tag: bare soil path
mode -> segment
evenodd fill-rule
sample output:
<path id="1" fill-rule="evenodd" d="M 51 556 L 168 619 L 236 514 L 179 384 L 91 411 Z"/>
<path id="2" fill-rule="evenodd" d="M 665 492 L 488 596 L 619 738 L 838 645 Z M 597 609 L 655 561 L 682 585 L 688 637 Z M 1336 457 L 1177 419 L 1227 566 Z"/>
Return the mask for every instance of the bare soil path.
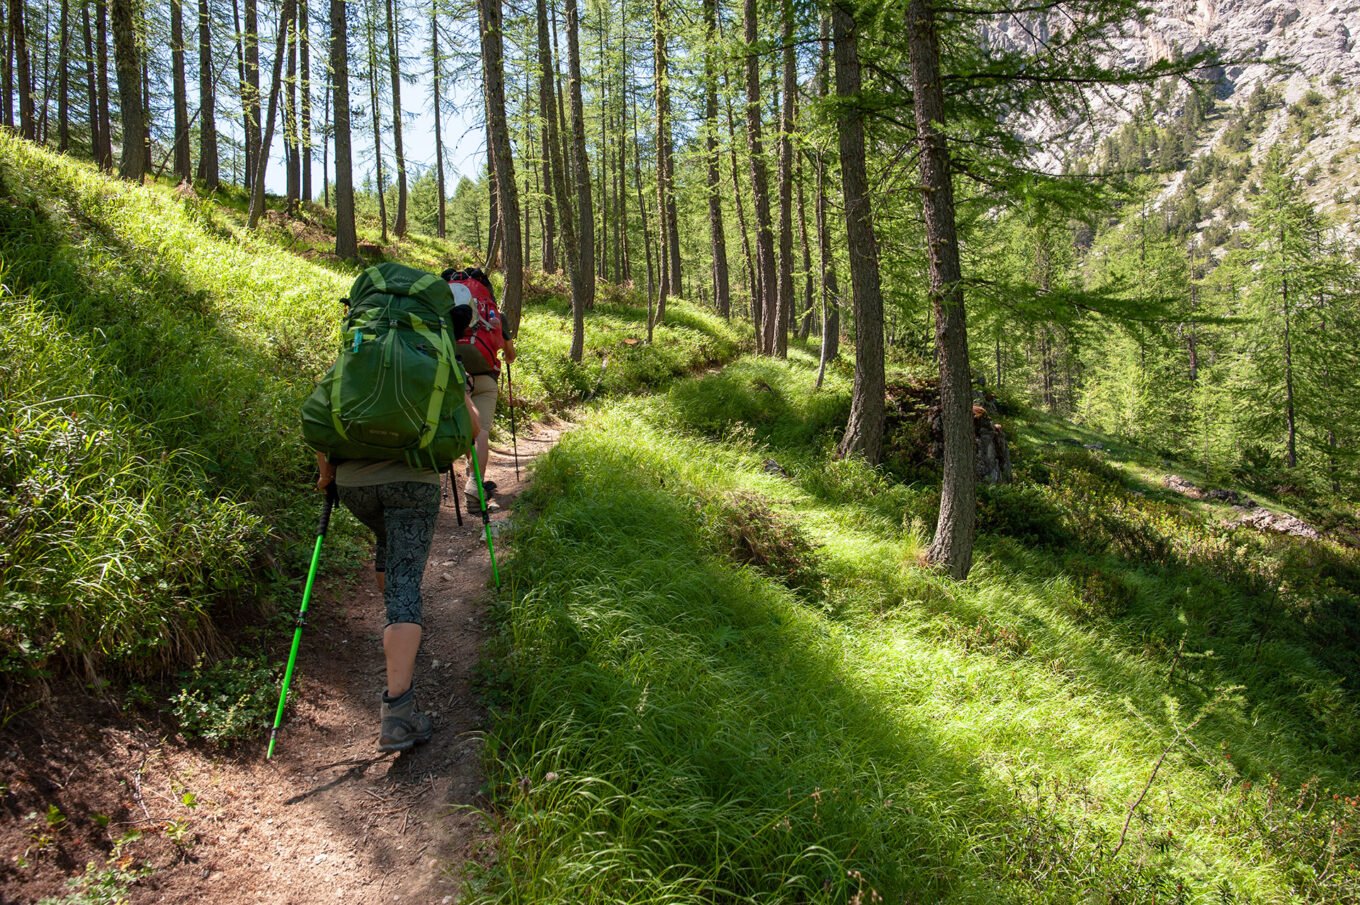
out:
<path id="1" fill-rule="evenodd" d="M 468 861 L 493 858 L 490 835 L 480 811 L 484 781 L 481 756 L 485 717 L 472 687 L 483 639 L 485 607 L 490 596 L 490 566 L 480 518 L 465 514 L 460 528 L 450 498 L 441 514 L 424 581 L 425 637 L 417 663 L 417 700 L 436 718 L 434 739 L 404 755 L 379 754 L 376 743 L 384 669 L 380 640 L 384 606 L 367 572 L 355 581 L 320 584 L 309 614 L 284 730 L 272 761 L 263 760 L 264 740 L 228 758 L 164 735 L 166 726 L 149 724 L 87 699 L 64 705 L 65 695 L 16 719 L 0 736 L 0 902 L 27 902 L 68 893 L 63 880 L 81 874 L 89 862 L 105 874 L 151 868 L 126 888 L 130 902 L 299 903 L 454 902 L 459 897 Z M 519 439 L 521 479 L 516 480 L 509 442 L 493 446 L 489 476 L 498 483 L 496 524 L 506 520 L 528 477 L 527 463 L 553 445 L 566 425 L 550 423 Z M 142 836 L 115 853 L 112 841 L 134 829 Z M 49 807 L 56 807 L 62 819 L 53 827 Z"/>

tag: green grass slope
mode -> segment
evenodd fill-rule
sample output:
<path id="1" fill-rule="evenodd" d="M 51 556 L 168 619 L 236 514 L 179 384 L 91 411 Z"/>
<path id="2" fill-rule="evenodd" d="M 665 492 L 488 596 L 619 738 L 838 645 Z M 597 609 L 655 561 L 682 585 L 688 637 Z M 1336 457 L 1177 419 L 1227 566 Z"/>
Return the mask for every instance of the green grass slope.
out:
<path id="1" fill-rule="evenodd" d="M 333 359 L 340 298 L 353 280 L 353 268 L 318 261 L 315 234 L 295 242 L 285 221 L 254 235 L 243 232 L 229 192 L 222 204 L 181 195 L 169 186 L 134 186 L 0 132 L 0 687 L 70 667 L 88 676 L 157 673 L 223 648 L 220 626 L 257 613 L 261 598 L 300 571 L 315 517 L 316 499 L 308 492 L 314 466 L 298 435 L 298 413 L 302 400 Z M 541 410 L 560 407 L 592 393 L 635 389 L 736 353 L 735 329 L 681 304 L 661 346 L 636 350 L 620 344 L 622 333 L 635 333 L 640 314 L 623 303 L 604 305 L 588 320 L 589 361 L 580 367 L 564 361 L 564 305 L 552 300 L 526 308 L 517 392 Z M 387 250 L 426 268 L 463 260 L 460 250 L 432 238 L 413 237 Z M 613 352 L 612 376 L 598 381 L 598 363 Z"/>
<path id="2" fill-rule="evenodd" d="M 1225 528 L 1185 502 L 1163 497 L 1092 452 L 1024 440 L 1015 484 L 982 493 L 977 566 L 964 584 L 919 567 L 939 489 L 832 457 L 834 434 L 848 412 L 849 378 L 842 370 L 813 392 L 814 361 L 796 352 L 788 363 L 743 358 L 719 374 L 677 383 L 663 396 L 609 403 L 540 463 L 530 500 L 538 515 L 517 530 L 492 684 L 500 709 L 489 741 L 495 804 L 503 812 L 501 846 L 477 901 L 666 902 L 1356 901 L 1360 891 L 1360 716 L 1357 712 L 1360 561 L 1352 549 Z"/>

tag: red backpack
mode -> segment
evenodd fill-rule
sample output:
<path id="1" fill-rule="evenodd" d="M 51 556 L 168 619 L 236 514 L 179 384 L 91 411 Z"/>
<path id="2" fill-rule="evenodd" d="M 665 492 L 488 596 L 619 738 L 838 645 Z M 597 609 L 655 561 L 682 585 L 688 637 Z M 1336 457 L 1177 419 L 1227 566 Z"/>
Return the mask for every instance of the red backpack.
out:
<path id="1" fill-rule="evenodd" d="M 473 299 L 477 317 L 467 334 L 458 340 L 458 356 L 471 376 L 483 374 L 498 377 L 500 370 L 499 353 L 505 344 L 501 317 L 490 289 L 482 281 L 460 270 L 449 279 L 449 283 L 460 283 L 468 289 Z"/>

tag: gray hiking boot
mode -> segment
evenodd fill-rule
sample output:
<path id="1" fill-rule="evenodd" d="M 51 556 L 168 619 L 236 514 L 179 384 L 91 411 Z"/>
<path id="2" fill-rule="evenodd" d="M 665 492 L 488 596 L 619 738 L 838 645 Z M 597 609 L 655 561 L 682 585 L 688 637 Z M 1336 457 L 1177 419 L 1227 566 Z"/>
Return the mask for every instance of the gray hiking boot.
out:
<path id="1" fill-rule="evenodd" d="M 417 744 L 429 741 L 433 733 L 432 721 L 429 716 L 416 710 L 413 687 L 394 699 L 383 694 L 381 713 L 381 731 L 378 748 L 385 752 L 400 752 L 409 750 Z"/>

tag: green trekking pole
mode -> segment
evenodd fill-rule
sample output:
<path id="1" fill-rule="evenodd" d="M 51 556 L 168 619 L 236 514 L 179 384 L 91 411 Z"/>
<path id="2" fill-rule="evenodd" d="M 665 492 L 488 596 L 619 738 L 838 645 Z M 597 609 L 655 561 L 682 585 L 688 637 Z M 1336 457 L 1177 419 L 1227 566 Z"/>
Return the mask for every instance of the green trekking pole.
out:
<path id="1" fill-rule="evenodd" d="M 490 521 L 480 467 L 475 448 L 475 437 L 474 442 L 469 451 L 472 461 L 481 507 L 481 516 L 484 526 L 484 531 L 489 553 L 494 582 L 496 587 L 500 587 L 499 575 L 493 547 Z"/>
<path id="2" fill-rule="evenodd" d="M 338 491 L 334 478 L 326 488 L 326 497 L 318 527 L 317 536 L 300 609 L 297 616 L 290 654 L 287 662 L 279 701 L 274 722 L 269 741 L 266 759 L 271 759 L 283 717 L 288 693 L 299 648 L 310 596 L 318 568 L 323 539 L 327 531 L 329 522 L 334 505 L 338 499 Z"/>

